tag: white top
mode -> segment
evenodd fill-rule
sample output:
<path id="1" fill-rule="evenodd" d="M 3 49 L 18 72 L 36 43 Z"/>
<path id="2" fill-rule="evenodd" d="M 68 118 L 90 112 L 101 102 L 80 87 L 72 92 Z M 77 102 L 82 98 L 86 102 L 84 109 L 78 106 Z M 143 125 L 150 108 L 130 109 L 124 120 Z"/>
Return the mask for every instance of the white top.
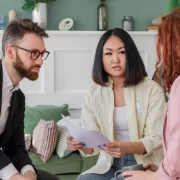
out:
<path id="1" fill-rule="evenodd" d="M 124 142 L 130 141 L 129 130 L 128 123 L 126 115 L 126 106 L 122 107 L 115 107 L 114 110 L 114 117 L 113 115 L 114 123 L 114 140 L 117 141 L 126 141 Z"/>

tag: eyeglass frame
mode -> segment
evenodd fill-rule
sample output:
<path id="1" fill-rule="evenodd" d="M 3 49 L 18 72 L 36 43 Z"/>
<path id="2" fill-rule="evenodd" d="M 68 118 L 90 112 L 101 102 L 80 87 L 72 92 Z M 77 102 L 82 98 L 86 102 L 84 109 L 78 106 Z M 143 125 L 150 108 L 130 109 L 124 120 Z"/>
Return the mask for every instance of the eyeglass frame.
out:
<path id="1" fill-rule="evenodd" d="M 48 57 L 50 53 L 51 52 L 44 50 L 46 51 L 41 52 L 37 50 L 29 50 L 16 45 L 12 45 L 12 47 L 14 47 L 28 52 L 31 53 L 30 57 L 32 61 L 33 60 L 37 60 L 40 55 L 41 55 L 42 58 L 43 53 L 47 52 L 45 53 L 47 53 L 47 57 L 44 59 L 42 60 L 46 60 Z M 39 53 L 35 59 L 32 58 L 32 54 L 34 51 L 35 53 L 35 51 Z"/>

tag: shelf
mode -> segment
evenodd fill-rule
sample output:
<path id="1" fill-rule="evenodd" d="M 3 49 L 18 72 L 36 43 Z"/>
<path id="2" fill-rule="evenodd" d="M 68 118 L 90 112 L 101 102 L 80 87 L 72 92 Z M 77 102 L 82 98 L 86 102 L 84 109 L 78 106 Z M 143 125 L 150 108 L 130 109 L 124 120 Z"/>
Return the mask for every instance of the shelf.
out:
<path id="1" fill-rule="evenodd" d="M 104 33 L 106 31 L 51 31 L 47 30 L 46 32 L 50 35 L 69 35 L 67 34 L 72 35 L 100 35 Z M 129 34 L 134 35 L 149 35 L 149 36 L 153 35 L 153 36 L 157 34 L 157 31 L 128 31 Z M 3 33 L 3 30 L 0 30 L 0 34 Z"/>

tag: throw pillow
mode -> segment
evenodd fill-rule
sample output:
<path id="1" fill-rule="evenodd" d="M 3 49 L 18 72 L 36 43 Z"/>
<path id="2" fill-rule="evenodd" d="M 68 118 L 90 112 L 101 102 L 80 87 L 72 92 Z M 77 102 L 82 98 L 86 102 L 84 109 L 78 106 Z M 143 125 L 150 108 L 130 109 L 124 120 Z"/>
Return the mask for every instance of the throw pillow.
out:
<path id="1" fill-rule="evenodd" d="M 65 104 L 61 106 L 60 107 L 52 105 L 40 105 L 32 107 L 28 106 L 26 106 L 25 113 L 25 117 L 24 121 L 25 125 L 25 131 L 24 129 L 25 134 L 32 134 L 35 127 L 41 119 L 47 120 L 51 120 L 52 119 L 57 122 L 58 120 L 62 119 L 62 113 L 65 116 L 70 116 L 70 113 L 68 111 L 68 106 L 69 105 Z"/>
<path id="2" fill-rule="evenodd" d="M 40 158 L 44 161 L 42 162 L 46 162 L 49 160 L 53 153 L 56 146 L 56 145 L 58 138 L 58 128 L 56 122 L 53 120 L 50 121 L 40 120 L 36 127 L 35 128 L 33 132 L 32 145 L 33 146 L 30 150 L 34 152 L 39 155 L 40 155 Z"/>
<path id="3" fill-rule="evenodd" d="M 56 148 L 56 152 L 59 157 L 61 158 L 65 157 L 71 153 L 71 152 L 72 151 L 68 150 L 67 145 L 67 138 L 70 134 L 68 130 L 65 125 L 65 123 L 66 119 L 64 118 L 60 120 L 57 123 L 58 128 L 58 132 L 59 136 Z M 79 119 L 69 119 L 71 120 L 76 124 L 80 126 L 81 124 L 81 120 Z"/>

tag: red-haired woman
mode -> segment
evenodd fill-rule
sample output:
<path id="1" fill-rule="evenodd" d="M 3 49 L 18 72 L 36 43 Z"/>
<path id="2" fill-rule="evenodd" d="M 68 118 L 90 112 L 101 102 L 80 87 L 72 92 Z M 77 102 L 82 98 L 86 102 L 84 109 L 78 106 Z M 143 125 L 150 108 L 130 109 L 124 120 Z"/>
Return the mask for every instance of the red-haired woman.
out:
<path id="1" fill-rule="evenodd" d="M 179 163 L 180 147 L 180 8 L 177 8 L 164 18 L 163 23 L 160 25 L 158 34 L 157 51 L 159 59 L 157 63 L 157 73 L 158 71 L 158 66 L 161 62 L 164 70 L 162 75 L 163 85 L 165 92 L 170 92 L 170 98 L 168 104 L 168 108 L 166 117 L 164 123 L 163 134 L 164 148 L 164 152 L 165 156 L 160 166 L 158 167 L 150 163 L 144 165 L 144 167 L 150 169 L 144 172 L 142 171 L 135 171 L 122 173 L 124 177 L 131 176 L 125 179 L 128 180 L 175 180 L 180 179 L 180 167 Z"/>

